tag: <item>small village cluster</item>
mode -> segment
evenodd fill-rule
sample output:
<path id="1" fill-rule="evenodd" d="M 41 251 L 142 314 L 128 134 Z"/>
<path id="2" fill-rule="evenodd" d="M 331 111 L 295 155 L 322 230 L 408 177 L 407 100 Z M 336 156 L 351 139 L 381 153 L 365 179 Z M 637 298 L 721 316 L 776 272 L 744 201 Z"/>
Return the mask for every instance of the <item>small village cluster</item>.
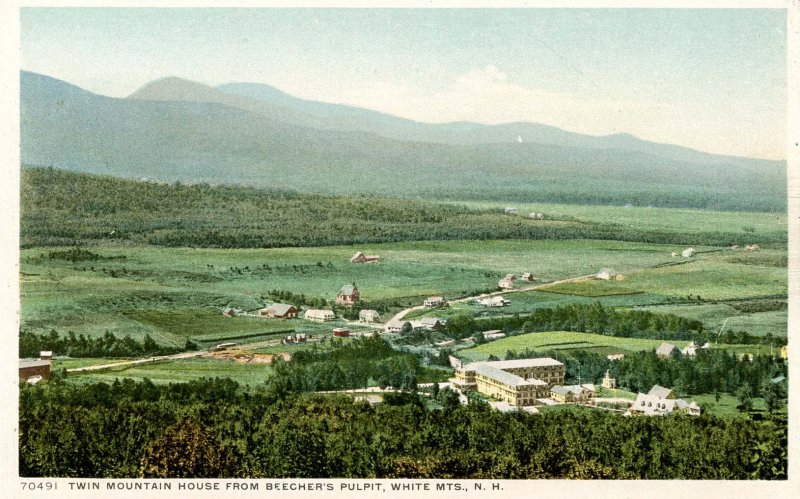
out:
<path id="1" fill-rule="evenodd" d="M 554 359 L 546 357 L 486 362 L 473 362 L 462 366 L 456 358 L 451 358 L 455 368 L 455 377 L 450 380 L 451 385 L 461 391 L 475 391 L 494 400 L 491 405 L 500 411 L 521 410 L 537 414 L 536 406 L 546 406 L 560 404 L 577 404 L 593 407 L 601 407 L 601 403 L 628 406 L 623 415 L 665 415 L 676 413 L 699 415 L 702 410 L 694 401 L 690 402 L 677 398 L 673 390 L 656 385 L 646 394 L 639 393 L 634 400 L 611 397 L 599 397 L 599 389 L 593 384 L 564 385 L 566 365 Z M 602 388 L 613 392 L 617 383 L 608 370 L 601 383 Z"/>

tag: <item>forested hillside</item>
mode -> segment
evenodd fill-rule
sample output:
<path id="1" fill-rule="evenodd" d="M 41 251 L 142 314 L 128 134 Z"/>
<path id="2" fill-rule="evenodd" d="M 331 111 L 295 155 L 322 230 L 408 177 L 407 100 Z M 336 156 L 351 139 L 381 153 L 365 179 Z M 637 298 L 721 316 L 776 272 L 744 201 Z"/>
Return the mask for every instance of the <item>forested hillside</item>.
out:
<path id="1" fill-rule="evenodd" d="M 290 109 L 282 105 L 171 79 L 133 99 L 117 99 L 91 93 L 65 82 L 25 71 L 21 76 L 21 156 L 23 163 L 138 179 L 144 177 L 160 181 L 202 182 L 296 189 L 301 192 L 339 194 L 375 194 L 384 196 L 506 200 L 571 203 L 679 207 L 748 211 L 786 211 L 786 162 L 710 155 L 674 146 L 646 142 L 624 134 L 605 137 L 581 136 L 535 124 L 484 126 L 469 124 L 422 125 L 408 122 L 390 134 L 384 118 L 361 121 L 354 127 L 334 116 L 327 120 L 302 108 Z"/>
<path id="2" fill-rule="evenodd" d="M 393 198 L 338 196 L 299 193 L 294 191 L 199 184 L 189 185 L 135 181 L 51 169 L 23 168 L 21 182 L 21 241 L 23 246 L 73 245 L 103 241 L 129 242 L 165 246 L 239 248 L 311 246 L 420 240 L 559 239 L 597 239 L 678 244 L 728 245 L 740 242 L 741 235 L 714 231 L 710 226 L 705 233 L 684 234 L 664 231 L 642 230 L 627 225 L 588 223 L 572 219 L 531 220 L 524 217 L 508 216 L 497 210 L 473 210 L 460 206 Z M 748 243 L 785 243 L 786 234 L 756 233 L 747 235 Z"/>

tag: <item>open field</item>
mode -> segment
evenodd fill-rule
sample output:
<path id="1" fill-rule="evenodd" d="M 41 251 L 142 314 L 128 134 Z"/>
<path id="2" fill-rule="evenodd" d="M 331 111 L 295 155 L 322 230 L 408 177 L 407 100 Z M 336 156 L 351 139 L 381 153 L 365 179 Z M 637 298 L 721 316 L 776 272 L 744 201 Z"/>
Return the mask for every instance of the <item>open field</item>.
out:
<path id="1" fill-rule="evenodd" d="M 769 333 L 777 337 L 785 337 L 787 333 L 787 322 L 788 316 L 785 310 L 748 313 L 743 313 L 728 304 L 721 303 L 717 304 L 679 306 L 678 305 L 645 307 L 648 310 L 660 313 L 671 313 L 679 316 L 702 321 L 706 330 L 718 332 L 724 327 L 723 331 L 745 331 L 755 336 L 763 336 Z"/>
<path id="2" fill-rule="evenodd" d="M 657 339 L 623 338 L 589 333 L 561 331 L 528 333 L 499 339 L 458 352 L 458 356 L 471 361 L 486 360 L 491 354 L 502 359 L 510 349 L 519 352 L 527 349 L 542 351 L 564 351 L 583 350 L 602 354 L 621 353 L 650 350 L 657 348 L 664 341 Z M 759 346 L 755 345 L 718 345 L 719 348 L 735 351 L 739 353 L 748 352 L 757 353 Z M 669 342 L 680 348 L 684 348 L 690 341 L 674 341 Z"/>
<path id="3" fill-rule="evenodd" d="M 662 340 L 623 338 L 587 333 L 560 331 L 553 332 L 528 333 L 500 339 L 468 349 L 459 351 L 459 355 L 472 360 L 484 360 L 491 355 L 503 358 L 508 350 L 523 351 L 527 349 L 543 351 L 550 350 L 586 350 L 593 351 L 598 348 L 605 350 L 612 349 L 617 353 L 622 353 L 655 349 L 661 344 Z M 672 343 L 681 348 L 685 347 L 689 342 L 673 341 Z"/>
<path id="4" fill-rule="evenodd" d="M 449 298 L 495 288 L 498 278 L 507 273 L 533 272 L 542 279 L 551 280 L 594 272 L 601 266 L 610 264 L 622 268 L 656 265 L 670 258 L 662 245 L 600 241 L 450 241 L 316 248 L 291 248 L 260 250 L 203 249 L 109 246 L 91 248 L 104 260 L 72 262 L 47 258 L 52 249 L 23 249 L 21 256 L 22 327 L 36 332 L 69 331 L 95 336 L 108 331 L 141 339 L 147 333 L 160 343 L 173 345 L 187 337 L 217 334 L 228 335 L 248 334 L 274 330 L 268 322 L 254 322 L 248 318 L 229 319 L 213 316 L 228 306 L 252 310 L 267 303 L 261 298 L 274 289 L 332 301 L 342 284 L 356 282 L 365 302 L 388 300 L 400 307 L 420 303 L 426 295 L 442 294 Z M 382 255 L 380 264 L 359 265 L 348 263 L 355 250 Z M 291 321 L 293 328 L 304 321 Z"/>
<path id="5" fill-rule="evenodd" d="M 183 382 L 203 378 L 228 377 L 242 384 L 249 385 L 256 385 L 265 382 L 271 375 L 271 367 L 267 364 L 248 364 L 205 358 L 191 358 L 126 367 L 82 374 L 72 374 L 68 376 L 68 380 L 75 383 L 112 382 L 118 378 L 130 378 L 136 381 L 146 378 L 155 383 Z"/>
<path id="6" fill-rule="evenodd" d="M 714 394 L 697 395 L 685 397 L 688 400 L 693 400 L 706 406 L 711 414 L 721 417 L 735 417 L 742 414 L 737 408 L 739 403 L 737 398 L 733 395 L 725 393 L 721 393 L 719 402 L 717 402 Z M 752 398 L 754 412 L 764 413 L 766 410 L 766 405 L 763 398 Z"/>
<path id="7" fill-rule="evenodd" d="M 53 249 L 22 250 L 22 328 L 36 332 L 60 331 L 97 336 L 107 331 L 141 340 L 147 333 L 161 345 L 182 346 L 187 337 L 206 345 L 220 340 L 259 341 L 293 330 L 310 334 L 325 332 L 332 326 L 297 320 L 285 321 L 247 317 L 223 318 L 220 310 L 230 306 L 252 311 L 265 305 L 268 292 L 275 289 L 331 302 L 342 284 L 356 282 L 367 308 L 374 301 L 392 309 L 419 304 L 425 296 L 442 294 L 449 299 L 496 288 L 497 279 L 508 273 L 532 272 L 539 279 L 534 283 L 517 283 L 522 286 L 593 273 L 602 267 L 611 267 L 625 275 L 625 281 L 590 281 L 557 285 L 541 291 L 508 294 L 511 306 L 491 309 L 470 302 L 455 304 L 448 308 L 415 312 L 408 317 L 447 316 L 463 313 L 484 317 L 528 312 L 537 308 L 598 301 L 612 307 L 656 307 L 662 313 L 691 314 L 691 300 L 732 300 L 785 297 L 787 269 L 781 265 L 785 250 L 746 252 L 700 247 L 698 256 L 693 260 L 673 259 L 668 245 L 603 241 L 446 241 L 307 248 L 253 249 L 206 249 L 112 246 L 91 247 L 98 260 L 71 262 L 47 257 Z M 782 311 L 731 314 L 721 309 L 703 320 L 707 328 L 718 329 L 729 316 L 727 328 L 744 329 L 759 334 L 786 335 L 786 314 Z M 350 264 L 349 259 L 356 250 L 383 257 L 379 264 Z"/>
<path id="8" fill-rule="evenodd" d="M 615 269 L 624 274 L 624 280 L 594 280 L 578 284 L 567 284 L 555 286 L 548 291 L 567 294 L 575 292 L 583 296 L 601 296 L 623 293 L 642 292 L 657 293 L 680 298 L 689 296 L 715 300 L 766 297 L 778 295 L 785 296 L 788 288 L 787 273 L 786 267 L 766 265 L 759 265 L 766 250 L 756 253 L 735 252 L 730 250 L 711 253 L 700 253 L 693 259 L 674 258 L 675 265 L 644 269 L 626 273 L 620 269 Z M 768 250 L 773 256 L 785 255 L 785 251 L 775 250 Z"/>

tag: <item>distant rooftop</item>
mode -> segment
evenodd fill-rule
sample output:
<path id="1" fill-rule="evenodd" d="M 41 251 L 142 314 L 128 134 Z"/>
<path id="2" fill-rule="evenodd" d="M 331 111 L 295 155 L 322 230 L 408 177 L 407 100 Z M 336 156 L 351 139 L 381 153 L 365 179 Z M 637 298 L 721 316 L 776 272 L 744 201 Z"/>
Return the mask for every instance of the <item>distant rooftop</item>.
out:
<path id="1" fill-rule="evenodd" d="M 477 365 L 487 365 L 501 370 L 508 369 L 531 367 L 563 366 L 563 363 L 551 358 L 541 358 L 519 359 L 498 361 L 486 362 L 474 362 L 466 365 L 463 369 L 474 370 Z"/>
<path id="2" fill-rule="evenodd" d="M 507 372 L 492 366 L 487 363 L 478 363 L 473 370 L 477 373 L 511 386 L 524 386 L 534 384 L 521 377 Z"/>
<path id="3" fill-rule="evenodd" d="M 51 360 L 29 359 L 19 359 L 19 367 L 22 368 L 36 367 L 47 366 L 51 364 Z"/>

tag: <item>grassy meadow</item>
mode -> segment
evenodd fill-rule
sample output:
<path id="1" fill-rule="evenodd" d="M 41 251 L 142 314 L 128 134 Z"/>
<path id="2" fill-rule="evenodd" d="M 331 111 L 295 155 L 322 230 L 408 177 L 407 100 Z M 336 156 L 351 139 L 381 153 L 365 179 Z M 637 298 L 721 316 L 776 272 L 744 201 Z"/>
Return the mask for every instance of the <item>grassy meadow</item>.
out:
<path id="1" fill-rule="evenodd" d="M 252 311 L 273 302 L 268 295 L 273 289 L 331 304 L 342 284 L 356 283 L 365 306 L 380 308 L 385 318 L 405 307 L 419 305 L 426 296 L 441 295 L 450 300 L 496 290 L 497 281 L 508 273 L 532 272 L 538 279 L 532 283 L 517 282 L 517 287 L 527 287 L 594 273 L 606 267 L 624 275 L 624 280 L 590 280 L 554 285 L 533 291 L 508 293 L 509 307 L 487 308 L 470 301 L 442 309 L 415 311 L 408 319 L 425 316 L 450 317 L 464 313 L 478 318 L 514 315 L 561 305 L 600 302 L 607 307 L 639 308 L 701 320 L 706 330 L 748 331 L 752 335 L 786 336 L 787 255 L 785 245 L 771 242 L 755 252 L 703 244 L 702 235 L 718 232 L 732 235 L 743 246 L 753 237 L 777 241 L 785 238 L 786 214 L 726 212 L 664 208 L 522 204 L 513 204 L 521 214 L 507 217 L 523 217 L 530 211 L 570 223 L 611 226 L 698 236 L 696 258 L 673 257 L 684 245 L 592 239 L 437 240 L 331 246 L 254 249 L 168 247 L 99 239 L 83 247 L 95 256 L 76 262 L 49 256 L 70 247 L 25 248 L 21 250 L 21 329 L 37 333 L 70 332 L 96 338 L 108 331 L 141 341 L 148 334 L 161 345 L 180 347 L 190 338 L 203 348 L 218 342 L 264 343 L 264 351 L 276 352 L 273 341 L 292 332 L 327 335 L 331 328 L 344 322 L 320 324 L 302 320 L 275 320 L 251 317 L 222 317 L 221 311 L 228 307 Z M 562 332 L 515 336 L 462 352 L 471 359 L 500 356 L 510 349 L 586 349 L 603 354 L 654 348 L 661 341 L 628 339 Z M 247 379 L 249 367 L 209 364 L 204 360 L 174 362 L 187 368 L 182 374 L 169 363 L 124 369 L 120 375 L 171 380 L 240 368 L 240 379 Z M 350 264 L 349 259 L 357 251 L 381 256 L 380 264 Z M 506 204 L 466 203 L 466 208 L 499 209 Z M 742 353 L 759 347 L 743 345 L 728 347 Z M 108 379 L 113 372 L 80 376 Z"/>
<path id="2" fill-rule="evenodd" d="M 586 350 L 601 353 L 622 353 L 638 351 L 653 350 L 664 341 L 655 339 L 621 338 L 591 333 L 560 331 L 521 334 L 496 340 L 464 350 L 459 351 L 459 356 L 469 360 L 486 360 L 491 354 L 502 359 L 510 349 L 519 352 L 527 349 L 543 351 L 550 350 L 562 351 L 579 350 Z M 690 342 L 686 341 L 670 341 L 681 349 Z"/>
<path id="3" fill-rule="evenodd" d="M 528 333 L 497 339 L 481 345 L 459 351 L 458 356 L 470 361 L 486 360 L 491 354 L 502 359 L 509 350 L 520 352 L 525 350 L 550 351 L 567 351 L 583 350 L 606 355 L 611 354 L 651 350 L 655 349 L 664 341 L 659 339 L 647 339 L 615 337 L 590 333 L 562 331 Z M 759 345 L 716 345 L 712 348 L 722 348 L 740 353 L 758 353 Z M 668 341 L 681 349 L 688 345 L 689 341 L 677 341 Z"/>
<path id="4" fill-rule="evenodd" d="M 103 382 L 110 383 L 119 378 L 130 378 L 136 381 L 140 381 L 146 378 L 155 383 L 169 383 L 190 381 L 202 378 L 227 377 L 244 385 L 257 385 L 263 383 L 271 376 L 272 368 L 267 364 L 248 364 L 210 358 L 194 358 L 150 363 L 109 369 L 101 371 L 75 374 L 70 374 L 69 378 L 72 383 L 88 383 Z"/>

